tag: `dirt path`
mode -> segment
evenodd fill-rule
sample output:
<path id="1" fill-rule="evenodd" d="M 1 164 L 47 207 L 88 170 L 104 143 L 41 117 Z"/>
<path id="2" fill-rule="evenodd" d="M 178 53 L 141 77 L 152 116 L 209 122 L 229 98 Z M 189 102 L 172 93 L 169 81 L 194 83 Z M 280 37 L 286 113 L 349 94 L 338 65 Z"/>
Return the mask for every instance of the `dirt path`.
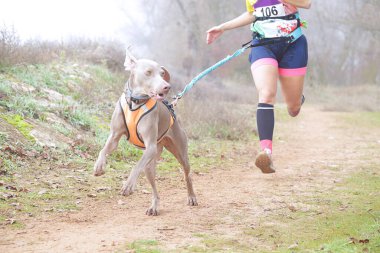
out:
<path id="1" fill-rule="evenodd" d="M 26 228 L 22 230 L 6 230 L 0 241 L 0 252 L 112 252 L 125 248 L 126 243 L 141 239 L 150 239 L 159 241 L 161 246 L 169 250 L 196 244 L 202 239 L 194 234 L 218 235 L 269 249 L 274 245 L 264 245 L 258 237 L 244 236 L 244 230 L 271 224 L 273 215 L 285 215 L 295 210 L 313 210 L 313 208 L 299 200 L 300 197 L 311 196 L 316 192 L 325 191 L 333 188 L 335 183 L 354 170 L 354 168 L 365 162 L 360 160 L 362 155 L 357 149 L 374 139 L 370 136 L 362 135 L 354 138 L 355 128 L 343 130 L 337 118 L 337 113 L 322 112 L 314 108 L 305 108 L 300 118 L 278 122 L 276 126 L 275 156 L 274 161 L 278 172 L 272 175 L 263 175 L 253 165 L 256 147 L 255 143 L 249 144 L 245 152 L 232 151 L 226 159 L 234 159 L 234 166 L 217 169 L 206 174 L 194 175 L 193 180 L 199 203 L 198 207 L 186 207 L 186 192 L 184 184 L 179 177 L 168 178 L 158 182 L 161 199 L 161 215 L 157 217 L 147 217 L 144 212 L 150 201 L 150 195 L 139 192 L 127 198 L 117 196 L 107 201 L 92 201 L 87 203 L 81 212 L 50 216 L 43 219 L 39 218 L 26 224 Z M 327 168 L 342 168 L 338 171 Z"/>

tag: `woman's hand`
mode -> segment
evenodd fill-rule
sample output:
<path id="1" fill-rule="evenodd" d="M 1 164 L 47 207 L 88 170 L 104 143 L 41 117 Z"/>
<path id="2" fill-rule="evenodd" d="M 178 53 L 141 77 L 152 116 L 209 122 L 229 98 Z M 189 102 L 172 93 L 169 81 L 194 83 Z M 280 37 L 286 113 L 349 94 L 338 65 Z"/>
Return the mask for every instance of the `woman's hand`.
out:
<path id="1" fill-rule="evenodd" d="M 208 45 L 212 43 L 224 33 L 222 32 L 247 25 L 253 22 L 255 18 L 252 14 L 248 12 L 244 12 L 244 13 L 237 17 L 233 19 L 218 26 L 213 27 L 207 31 L 207 37 L 206 41 Z"/>
<path id="2" fill-rule="evenodd" d="M 222 26 L 215 26 L 213 27 L 207 31 L 207 36 L 206 40 L 207 44 L 211 44 L 212 43 L 223 34 L 224 30 L 220 27 Z"/>

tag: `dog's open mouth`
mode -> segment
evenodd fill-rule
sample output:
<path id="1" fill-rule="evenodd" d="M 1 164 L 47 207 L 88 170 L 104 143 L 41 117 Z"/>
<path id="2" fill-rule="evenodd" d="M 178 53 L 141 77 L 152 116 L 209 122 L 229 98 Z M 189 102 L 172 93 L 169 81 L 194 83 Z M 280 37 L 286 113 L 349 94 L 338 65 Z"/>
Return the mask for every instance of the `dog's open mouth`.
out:
<path id="1" fill-rule="evenodd" d="M 167 94 L 168 93 L 156 93 L 151 97 L 153 98 L 159 101 L 160 101 L 164 100 Z"/>
<path id="2" fill-rule="evenodd" d="M 165 97 L 166 96 L 162 93 L 160 93 L 156 95 L 156 99 L 159 100 L 163 100 Z"/>

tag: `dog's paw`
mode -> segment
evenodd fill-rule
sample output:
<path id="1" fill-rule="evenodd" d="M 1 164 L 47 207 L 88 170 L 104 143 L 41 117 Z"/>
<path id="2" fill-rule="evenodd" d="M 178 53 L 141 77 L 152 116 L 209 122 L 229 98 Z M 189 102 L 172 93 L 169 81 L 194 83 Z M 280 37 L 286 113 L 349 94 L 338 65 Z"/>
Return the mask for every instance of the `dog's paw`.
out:
<path id="1" fill-rule="evenodd" d="M 189 196 L 188 199 L 188 205 L 191 206 L 197 206 L 198 205 L 197 200 L 195 196 Z"/>
<path id="2" fill-rule="evenodd" d="M 102 169 L 94 169 L 94 176 L 101 176 L 105 174 L 105 171 Z"/>
<path id="3" fill-rule="evenodd" d="M 104 169 L 106 165 L 105 162 L 99 161 L 98 160 L 94 166 L 94 176 L 100 176 L 105 174 L 105 170 Z"/>
<path id="4" fill-rule="evenodd" d="M 158 216 L 159 212 L 158 214 L 158 209 L 156 207 L 152 206 L 151 207 L 147 209 L 146 214 L 146 215 L 151 216 Z"/>
<path id="5" fill-rule="evenodd" d="M 128 196 L 132 194 L 133 194 L 135 188 L 133 184 L 132 184 L 128 181 L 126 182 L 124 182 L 123 186 L 120 192 L 123 196 Z"/>

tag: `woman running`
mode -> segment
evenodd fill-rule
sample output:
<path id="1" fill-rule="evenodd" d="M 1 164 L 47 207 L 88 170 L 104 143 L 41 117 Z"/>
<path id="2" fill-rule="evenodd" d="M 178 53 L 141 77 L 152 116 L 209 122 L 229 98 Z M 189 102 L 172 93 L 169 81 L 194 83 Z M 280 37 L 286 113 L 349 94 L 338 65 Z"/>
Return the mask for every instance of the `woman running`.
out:
<path id="1" fill-rule="evenodd" d="M 254 37 L 252 41 L 253 45 L 267 42 L 267 45 L 252 48 L 249 58 L 251 65 L 251 72 L 258 92 L 259 100 L 257 111 L 257 126 L 259 135 L 261 151 L 256 158 L 255 164 L 264 173 L 275 173 L 272 161 L 272 144 L 274 125 L 274 107 L 277 90 L 277 81 L 280 80 L 283 97 L 287 105 L 289 116 L 296 117 L 299 113 L 302 105 L 305 99 L 303 93 L 304 78 L 306 73 L 308 57 L 307 41 L 301 30 L 302 23 L 299 16 L 298 8 L 303 8 L 308 9 L 311 5 L 311 0 L 246 0 L 246 5 L 247 11 L 235 18 L 212 28 L 207 31 L 207 44 L 210 44 L 222 35 L 225 31 L 251 24 L 251 29 Z"/>

